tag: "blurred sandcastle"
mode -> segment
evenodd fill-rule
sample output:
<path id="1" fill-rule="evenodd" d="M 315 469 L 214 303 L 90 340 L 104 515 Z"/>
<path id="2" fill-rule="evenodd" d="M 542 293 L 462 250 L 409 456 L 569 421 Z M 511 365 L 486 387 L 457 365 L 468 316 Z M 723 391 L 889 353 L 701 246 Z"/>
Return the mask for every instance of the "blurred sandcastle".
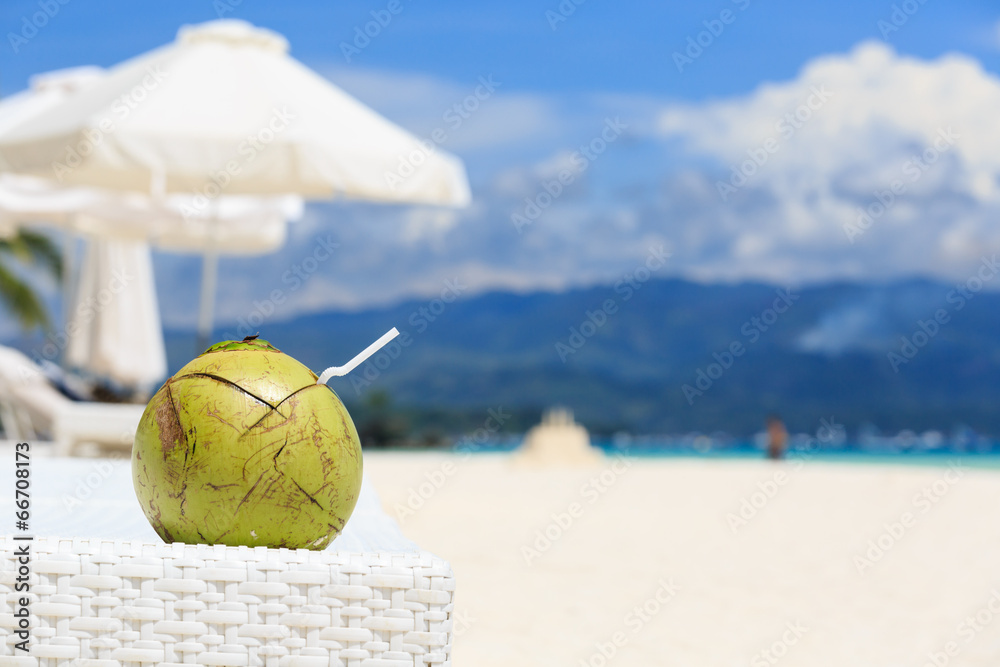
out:
<path id="1" fill-rule="evenodd" d="M 556 464 L 561 465 L 569 464 L 580 465 L 592 464 L 600 461 L 602 456 L 599 450 L 591 446 L 587 430 L 582 426 L 574 422 L 572 411 L 564 408 L 553 408 L 545 412 L 541 423 L 528 431 L 523 444 L 518 452 L 517 461 L 534 465 Z"/>

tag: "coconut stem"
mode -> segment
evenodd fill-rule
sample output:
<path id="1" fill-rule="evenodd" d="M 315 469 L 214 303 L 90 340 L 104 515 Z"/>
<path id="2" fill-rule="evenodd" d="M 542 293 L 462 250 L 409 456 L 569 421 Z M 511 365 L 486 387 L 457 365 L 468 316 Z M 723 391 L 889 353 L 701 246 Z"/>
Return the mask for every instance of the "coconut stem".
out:
<path id="1" fill-rule="evenodd" d="M 361 364 L 386 344 L 398 335 L 398 331 L 394 326 L 393 328 L 358 354 L 346 364 L 342 366 L 336 366 L 327 368 L 318 378 L 317 384 L 324 384 L 332 377 L 345 375 Z"/>

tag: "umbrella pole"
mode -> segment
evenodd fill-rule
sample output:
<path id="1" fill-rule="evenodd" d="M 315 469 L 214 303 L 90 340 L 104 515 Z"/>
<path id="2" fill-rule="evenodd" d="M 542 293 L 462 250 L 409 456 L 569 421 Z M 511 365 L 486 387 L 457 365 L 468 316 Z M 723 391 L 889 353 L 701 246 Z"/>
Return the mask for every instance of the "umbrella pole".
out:
<path id="1" fill-rule="evenodd" d="M 217 285 L 218 263 L 218 252 L 213 249 L 203 254 L 201 288 L 197 343 L 198 347 L 195 354 L 199 354 L 209 347 L 212 330 L 215 294 Z"/>

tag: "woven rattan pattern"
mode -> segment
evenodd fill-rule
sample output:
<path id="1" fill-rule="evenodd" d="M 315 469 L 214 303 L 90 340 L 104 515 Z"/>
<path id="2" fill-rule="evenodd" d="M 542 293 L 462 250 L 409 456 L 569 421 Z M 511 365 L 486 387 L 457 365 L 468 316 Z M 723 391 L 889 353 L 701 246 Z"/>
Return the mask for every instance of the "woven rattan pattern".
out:
<path id="1" fill-rule="evenodd" d="M 283 667 L 299 666 L 392 667 L 450 664 L 454 577 L 448 562 L 419 552 L 356 553 L 77 539 L 39 538 L 32 545 L 32 657 L 12 659 L 16 623 L 14 618 L 15 540 L 4 536 L 0 561 L 0 631 L 6 644 L 0 664 L 81 667 L 204 665 Z"/>

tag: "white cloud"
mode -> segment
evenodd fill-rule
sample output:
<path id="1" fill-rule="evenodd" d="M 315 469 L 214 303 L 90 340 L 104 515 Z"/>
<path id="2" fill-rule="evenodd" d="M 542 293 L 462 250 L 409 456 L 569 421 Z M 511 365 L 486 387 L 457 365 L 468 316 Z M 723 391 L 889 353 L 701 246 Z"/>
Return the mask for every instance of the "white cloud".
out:
<path id="1" fill-rule="evenodd" d="M 523 143 L 560 130 L 560 116 L 551 98 L 510 90 L 509 83 L 486 74 L 474 81 L 461 84 L 422 74 L 407 74 L 370 69 L 333 67 L 327 71 L 328 78 L 349 93 L 420 137 L 428 137 L 436 130 L 442 130 L 446 138 L 442 146 L 447 150 L 457 152 L 489 149 Z"/>
<path id="2" fill-rule="evenodd" d="M 566 173 L 574 180 L 569 183 L 576 182 L 583 173 L 582 168 L 587 165 L 574 157 L 573 151 L 565 149 L 559 149 L 558 151 L 533 164 L 519 165 L 502 170 L 494 177 L 492 185 L 496 194 L 512 197 L 518 199 L 528 196 L 534 195 L 544 181 L 557 180 L 561 172 Z"/>
<path id="3" fill-rule="evenodd" d="M 439 240 L 459 222 L 461 213 L 457 210 L 448 208 L 415 207 L 407 210 L 404 215 L 405 221 L 400 232 L 401 240 L 408 243 L 415 243 L 428 238 Z"/>
<path id="4" fill-rule="evenodd" d="M 748 96 L 705 103 L 667 106 L 659 119 L 662 135 L 681 138 L 692 157 L 713 157 L 724 170 L 713 177 L 716 205 L 701 200 L 702 205 L 717 212 L 706 237 L 729 237 L 729 262 L 705 262 L 697 247 L 686 248 L 694 255 L 692 271 L 718 277 L 817 280 L 839 277 L 868 278 L 917 273 L 960 278 L 984 252 L 1000 251 L 1000 229 L 994 224 L 1000 209 L 1000 129 L 995 120 L 1000 105 L 1000 81 L 969 56 L 949 55 L 930 62 L 900 56 L 879 42 L 861 44 L 848 54 L 818 58 L 806 65 L 794 81 L 763 85 Z M 857 222 L 861 209 L 871 206 L 877 214 L 869 228 L 850 243 L 844 227 Z M 891 204 L 883 214 L 878 201 L 879 193 Z M 742 169 L 747 176 L 745 186 L 735 172 Z M 900 192 L 887 194 L 895 181 Z M 725 221 L 738 223 L 723 231 Z"/>
<path id="5" fill-rule="evenodd" d="M 274 289 L 283 289 L 288 300 L 274 317 L 285 319 L 307 311 L 378 306 L 409 297 L 428 298 L 440 291 L 443 279 L 460 278 L 474 292 L 491 289 L 553 289 L 616 280 L 642 262 L 650 245 L 662 244 L 674 253 L 662 273 L 706 282 L 760 280 L 785 285 L 843 278 L 867 281 L 917 274 L 966 279 L 984 254 L 1000 253 L 1000 128 L 993 119 L 1000 104 L 1000 81 L 967 56 L 953 55 L 929 61 L 899 56 L 883 44 L 867 43 L 846 54 L 821 57 L 806 64 L 794 80 L 762 85 L 750 95 L 695 104 L 604 96 L 523 96 L 501 89 L 489 103 L 510 101 L 503 118 L 481 116 L 484 139 L 465 138 L 474 186 L 473 206 L 455 211 L 337 202 L 310 205 L 305 218 L 290 229 L 288 244 L 274 255 L 255 259 L 223 259 L 218 303 L 220 323 L 246 314 Z M 330 75 L 350 92 L 414 132 L 425 134 L 441 123 L 443 110 L 470 91 L 437 78 L 345 69 Z M 569 156 L 618 114 L 629 126 L 629 134 L 610 146 L 519 235 L 509 218 L 562 169 L 572 166 Z M 174 327 L 194 319 L 198 263 L 192 259 L 157 257 L 164 320 Z M 342 247 L 300 288 L 293 291 L 281 276 L 311 253 L 318 235 L 333 234 Z M 897 179 L 906 187 L 891 207 L 851 244 L 843 229 Z M 767 145 L 776 150 L 726 202 L 720 198 L 716 183 Z M 827 349 L 843 331 L 864 331 L 866 319 L 848 312 L 802 344 Z M 949 126 L 959 137 L 914 181 L 906 162 L 923 153 Z M 471 119 L 454 133 L 472 132 Z"/>

